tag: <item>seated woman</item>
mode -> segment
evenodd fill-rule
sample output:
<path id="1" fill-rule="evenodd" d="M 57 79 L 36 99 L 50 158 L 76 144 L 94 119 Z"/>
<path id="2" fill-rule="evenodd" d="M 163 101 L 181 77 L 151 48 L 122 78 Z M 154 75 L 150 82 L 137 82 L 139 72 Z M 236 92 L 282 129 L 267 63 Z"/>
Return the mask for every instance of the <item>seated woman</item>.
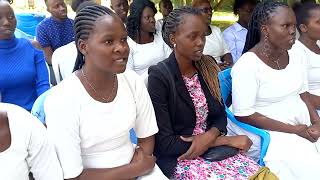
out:
<path id="1" fill-rule="evenodd" d="M 168 57 L 172 51 L 164 42 L 162 38 L 161 33 L 156 32 L 155 25 L 155 20 L 154 16 L 157 11 L 154 3 L 149 0 L 134 0 L 130 6 L 130 14 L 127 21 L 127 29 L 129 37 L 128 42 L 130 48 L 130 52 L 127 67 L 133 70 L 145 80 L 145 83 L 147 83 L 148 72 L 148 68 L 152 65 L 154 65 Z"/>
<path id="2" fill-rule="evenodd" d="M 235 0 L 233 5 L 233 9 L 234 15 L 238 15 L 239 20 L 232 25 L 224 30 L 223 35 L 225 41 L 229 47 L 231 52 L 232 58 L 234 64 L 239 59 L 242 54 L 243 49 L 246 41 L 246 38 L 249 21 L 251 17 L 252 12 L 257 3 L 257 0 Z"/>
<path id="3" fill-rule="evenodd" d="M 14 12 L 8 1 L 0 0 L 0 18 L 2 19 L 0 22 L 0 93 L 2 98 L 2 102 L 15 104 L 22 107 L 27 110 L 30 111 L 35 100 L 44 92 L 50 88 L 49 81 L 49 77 L 44 56 L 42 52 L 34 48 L 29 40 L 16 38 L 14 34 L 16 26 L 16 20 Z"/>
<path id="4" fill-rule="evenodd" d="M 320 114 L 320 54 L 320 45 L 317 44 L 317 41 L 320 40 L 320 26 L 317 25 L 320 20 L 320 5 L 315 3 L 306 3 L 304 4 L 296 4 L 294 7 L 294 11 L 296 15 L 297 25 L 298 30 L 300 34 L 300 37 L 293 46 L 292 49 L 293 52 L 304 57 L 305 67 L 307 73 L 308 85 L 309 90 L 308 90 L 311 99 L 318 110 L 318 114 Z"/>
<path id="5" fill-rule="evenodd" d="M 0 179 L 7 180 L 29 180 L 29 173 L 31 172 L 35 180 L 63 180 L 62 171 L 53 146 L 48 140 L 45 128 L 39 120 L 38 120 L 25 110 L 15 105 L 3 103 L 0 103 L 0 167 L 1 171 L 0 175 Z"/>
<path id="6" fill-rule="evenodd" d="M 254 11 L 249 26 L 248 35 L 243 55 L 234 66 L 231 73 L 232 79 L 232 99 L 233 111 L 238 120 L 243 122 L 268 131 L 270 135 L 270 143 L 264 161 L 266 165 L 282 180 L 296 180 L 313 179 L 320 176 L 319 166 L 320 162 L 319 141 L 320 120 L 315 110 L 306 93 L 307 87 L 303 67 L 302 57 L 293 53 L 289 50 L 295 42 L 295 31 L 296 19 L 293 10 L 286 4 L 278 2 L 269 1 L 258 4 Z"/>
<path id="7" fill-rule="evenodd" d="M 202 53 L 205 43 L 205 37 L 207 29 L 207 25 L 204 21 L 201 11 L 190 7 L 184 7 L 173 10 L 169 15 L 164 22 L 163 32 L 163 38 L 168 45 L 173 48 L 173 52 L 167 59 L 155 66 L 150 67 L 148 88 L 155 110 L 160 133 L 156 134 L 155 149 L 155 154 L 157 158 L 157 163 L 166 175 L 168 177 L 181 180 L 196 179 L 202 180 L 207 179 L 247 179 L 259 169 L 257 163 L 240 153 L 236 153 L 232 156 L 221 161 L 212 162 L 200 157 L 211 147 L 225 145 L 238 148 L 242 151 L 248 150 L 252 142 L 245 136 L 223 136 L 226 132 L 226 128 L 227 120 L 219 88 L 218 76 L 219 68 L 215 63 L 213 59 L 204 57 Z"/>
<path id="8" fill-rule="evenodd" d="M 49 135 L 54 141 L 55 146 L 64 174 L 64 179 L 92 179 L 96 180 L 115 179 L 132 179 L 138 177 L 142 179 L 166 179 L 159 168 L 155 167 L 155 159 L 153 155 L 154 141 L 154 134 L 158 132 L 155 116 L 152 104 L 146 88 L 142 80 L 133 71 L 125 71 L 129 52 L 127 41 L 127 35 L 124 25 L 119 17 L 108 8 L 98 5 L 84 7 L 78 12 L 75 18 L 75 30 L 78 53 L 74 73 L 56 86 L 47 97 L 44 105 L 47 127 Z M 130 141 L 129 131 L 133 127 L 138 137 L 137 149 Z"/>
<path id="9" fill-rule="evenodd" d="M 221 32 L 220 28 L 219 28 L 215 26 L 211 25 L 212 12 L 213 10 L 209 0 L 193 0 L 192 2 L 192 6 L 202 11 L 208 27 L 206 39 L 206 43 L 202 54 L 209 55 L 214 58 L 219 65 L 221 69 L 224 69 L 229 67 L 233 65 L 233 62 L 231 54 L 229 48 L 224 39 Z"/>

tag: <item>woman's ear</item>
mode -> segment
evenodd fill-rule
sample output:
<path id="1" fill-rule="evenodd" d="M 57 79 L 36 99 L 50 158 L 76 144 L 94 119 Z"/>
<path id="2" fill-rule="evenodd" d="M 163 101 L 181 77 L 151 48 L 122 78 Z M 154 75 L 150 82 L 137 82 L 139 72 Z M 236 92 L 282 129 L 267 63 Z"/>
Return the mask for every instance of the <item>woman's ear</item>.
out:
<path id="1" fill-rule="evenodd" d="M 81 39 L 80 38 L 77 44 L 77 48 L 78 46 L 79 50 L 84 56 L 87 55 L 87 45 L 86 41 L 85 41 Z"/>
<path id="2" fill-rule="evenodd" d="M 267 26 L 266 25 L 262 25 L 261 28 L 261 35 L 264 37 L 269 37 L 269 30 Z"/>
<path id="3" fill-rule="evenodd" d="M 169 37 L 170 45 L 171 43 L 172 47 L 175 47 L 176 42 L 175 38 L 173 34 L 170 34 Z"/>
<path id="4" fill-rule="evenodd" d="M 304 33 L 308 32 L 308 28 L 307 25 L 304 24 L 300 24 L 298 28 L 299 28 L 302 33 Z"/>

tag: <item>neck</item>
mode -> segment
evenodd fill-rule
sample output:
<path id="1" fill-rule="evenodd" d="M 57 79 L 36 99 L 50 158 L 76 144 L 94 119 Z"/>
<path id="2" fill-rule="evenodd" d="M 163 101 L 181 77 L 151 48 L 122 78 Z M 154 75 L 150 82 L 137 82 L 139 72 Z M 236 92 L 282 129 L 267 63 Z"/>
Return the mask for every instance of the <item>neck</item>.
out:
<path id="1" fill-rule="evenodd" d="M 88 81 L 98 90 L 103 92 L 103 90 L 108 89 L 113 86 L 113 84 L 115 73 L 107 72 L 101 70 L 96 68 L 91 67 L 90 64 L 86 63 L 83 67 L 82 66 L 83 72 L 87 78 Z"/>
<path id="2" fill-rule="evenodd" d="M 64 21 L 66 18 L 62 19 L 52 16 L 52 17 L 55 21 L 60 22 Z"/>
<path id="3" fill-rule="evenodd" d="M 314 40 L 307 36 L 308 35 L 302 34 L 301 34 L 299 38 L 299 41 L 304 44 L 304 45 L 310 49 L 319 48 L 317 44 L 317 40 Z"/>
<path id="4" fill-rule="evenodd" d="M 196 72 L 196 70 L 193 64 L 192 60 L 186 58 L 181 55 L 175 51 L 175 55 L 180 71 L 183 76 L 192 77 Z"/>
<path id="5" fill-rule="evenodd" d="M 275 46 L 269 43 L 268 44 L 269 48 L 270 49 L 266 50 L 265 49 L 264 47 L 266 46 L 265 43 L 260 41 L 256 46 L 258 47 L 260 52 L 267 56 L 268 58 L 275 59 L 279 58 L 284 51 L 285 50 L 278 48 L 280 47 L 275 47 Z M 268 51 L 269 52 L 266 52 L 264 51 Z"/>
<path id="6" fill-rule="evenodd" d="M 151 32 L 148 32 L 140 31 L 137 36 L 136 42 L 140 44 L 144 44 L 152 42 L 154 40 L 154 36 L 149 33 Z"/>
<path id="7" fill-rule="evenodd" d="M 239 19 L 238 22 L 241 26 L 247 29 L 248 29 L 248 23 L 244 21 L 241 19 Z"/>

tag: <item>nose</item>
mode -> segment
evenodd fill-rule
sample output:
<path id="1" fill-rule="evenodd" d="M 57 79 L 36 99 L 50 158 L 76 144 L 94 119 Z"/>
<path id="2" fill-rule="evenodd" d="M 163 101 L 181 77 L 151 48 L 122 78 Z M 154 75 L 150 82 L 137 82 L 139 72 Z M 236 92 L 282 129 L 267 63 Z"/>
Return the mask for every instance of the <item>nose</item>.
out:
<path id="1" fill-rule="evenodd" d="M 296 26 L 294 24 L 289 30 L 289 34 L 292 35 L 294 35 L 296 32 Z"/>
<path id="2" fill-rule="evenodd" d="M 155 17 L 153 16 L 154 17 L 150 17 L 150 21 L 151 23 L 155 23 Z"/>
<path id="3" fill-rule="evenodd" d="M 127 41 L 123 42 L 121 42 L 116 45 L 114 51 L 121 54 L 127 51 L 129 51 L 129 47 Z"/>
<path id="4" fill-rule="evenodd" d="M 3 27 L 4 26 L 9 26 L 10 24 L 9 19 L 6 17 L 4 17 L 1 21 L 3 22 L 1 23 Z"/>
<path id="5" fill-rule="evenodd" d="M 62 4 L 59 8 L 60 11 L 65 11 L 66 9 Z"/>
<path id="6" fill-rule="evenodd" d="M 199 47 L 203 47 L 205 44 L 205 37 L 199 37 L 196 42 L 196 45 Z"/>

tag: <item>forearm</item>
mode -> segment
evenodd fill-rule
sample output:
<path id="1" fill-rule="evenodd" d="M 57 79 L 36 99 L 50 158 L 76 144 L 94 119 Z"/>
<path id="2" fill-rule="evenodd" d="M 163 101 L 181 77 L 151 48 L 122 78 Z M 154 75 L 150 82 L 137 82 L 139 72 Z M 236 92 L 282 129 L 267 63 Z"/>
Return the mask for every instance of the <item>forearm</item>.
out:
<path id="1" fill-rule="evenodd" d="M 222 56 L 222 61 L 228 63 L 231 67 L 233 65 L 233 61 L 232 58 L 231 53 L 228 53 Z"/>
<path id="2" fill-rule="evenodd" d="M 130 164 L 125 165 L 114 168 L 93 169 L 84 169 L 82 173 L 78 177 L 70 179 L 71 180 L 126 180 L 130 179 L 135 178 L 141 175 L 141 171 L 134 163 L 130 163 Z"/>
<path id="3" fill-rule="evenodd" d="M 142 147 L 143 152 L 146 154 L 151 155 L 153 154 L 155 141 L 154 135 L 146 138 L 138 138 L 138 145 L 141 149 Z"/>
<path id="4" fill-rule="evenodd" d="M 309 97 L 311 98 L 309 98 L 313 104 L 316 109 L 320 109 L 320 96 L 314 95 L 309 93 Z"/>
<path id="5" fill-rule="evenodd" d="M 249 124 L 262 129 L 274 131 L 289 133 L 296 133 L 296 130 L 294 125 L 292 125 L 280 122 L 280 121 L 269 118 L 259 113 L 255 113 L 249 116 L 237 117 L 236 118 L 240 121 Z"/>
<path id="6" fill-rule="evenodd" d="M 320 123 L 320 119 L 318 114 L 316 110 L 316 108 L 310 97 L 311 97 L 310 93 L 306 92 L 302 94 L 300 94 L 301 99 L 303 100 L 307 107 L 310 115 L 310 119 L 312 124 L 319 123 Z"/>

